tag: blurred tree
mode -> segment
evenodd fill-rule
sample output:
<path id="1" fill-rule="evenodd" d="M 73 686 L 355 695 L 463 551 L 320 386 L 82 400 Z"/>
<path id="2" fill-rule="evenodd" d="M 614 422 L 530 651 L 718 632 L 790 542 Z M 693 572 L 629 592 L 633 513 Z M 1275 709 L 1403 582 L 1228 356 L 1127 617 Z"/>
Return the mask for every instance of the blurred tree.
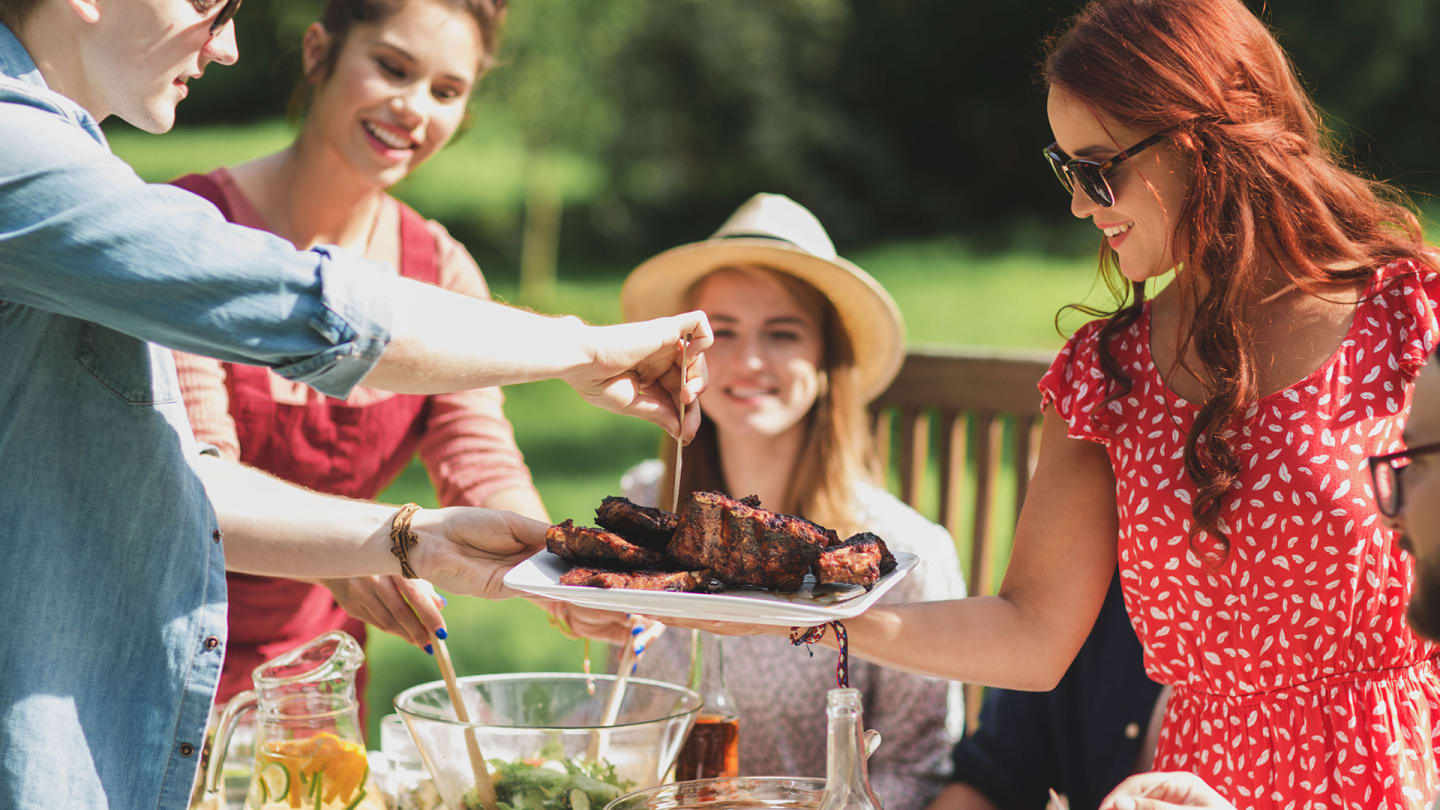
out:
<path id="1" fill-rule="evenodd" d="M 200 92 L 194 93 L 179 107 L 178 123 L 237 123 L 285 114 L 288 102 L 300 74 L 299 43 L 305 27 L 318 17 L 321 0 L 250 0 L 234 18 L 240 60 L 232 66 L 209 65 Z"/>
<path id="2" fill-rule="evenodd" d="M 600 178 L 557 190 L 565 212 L 562 251 L 633 258 L 680 241 L 705 237 L 737 203 L 759 189 L 790 194 L 813 209 L 832 230 L 842 249 L 883 237 L 992 229 L 993 224 L 1029 218 L 1054 226 L 1067 219 L 1062 197 L 1037 154 L 1049 137 L 1038 71 L 1045 38 L 1082 4 L 1074 0 L 1014 0 L 1004 3 L 957 3 L 952 0 L 643 0 L 521 0 L 512 4 L 499 65 L 479 87 L 473 107 L 475 119 L 507 128 L 520 143 L 518 172 L 542 178 L 556 155 L 580 155 L 599 167 Z M 1431 140 L 1440 112 L 1427 103 L 1440 89 L 1440 66 L 1434 53 L 1440 19 L 1430 0 L 1362 4 L 1339 0 L 1249 0 L 1274 28 L 1361 168 L 1426 193 L 1440 189 Z M 239 18 L 242 56 L 239 66 L 218 70 L 181 110 L 185 121 L 232 121 L 282 113 L 298 70 L 294 56 L 304 24 L 313 18 L 319 0 L 249 0 Z"/>
<path id="3" fill-rule="evenodd" d="M 1440 108 L 1430 102 L 1440 94 L 1440 56 L 1434 47 L 1440 28 L 1440 12 L 1431 0 L 1392 0 L 1375 4 L 1358 4 L 1344 0 L 1270 0 L 1257 10 L 1274 28 L 1330 122 L 1362 168 L 1379 177 L 1395 181 L 1427 197 L 1440 191 L 1440 159 L 1433 146 Z"/>

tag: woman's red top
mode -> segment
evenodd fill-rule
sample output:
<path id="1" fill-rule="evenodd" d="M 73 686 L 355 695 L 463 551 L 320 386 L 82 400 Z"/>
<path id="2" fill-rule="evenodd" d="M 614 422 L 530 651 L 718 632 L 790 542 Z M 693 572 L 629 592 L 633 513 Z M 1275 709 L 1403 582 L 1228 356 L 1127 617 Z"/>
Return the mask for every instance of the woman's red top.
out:
<path id="1" fill-rule="evenodd" d="M 495 388 L 444 396 L 404 395 L 359 388 L 345 401 L 328 398 L 261 368 L 176 353 L 182 390 L 197 437 L 220 448 L 222 454 L 312 490 L 359 499 L 374 499 L 408 464 L 419 449 L 444 504 L 478 504 L 497 491 L 532 485 Z M 216 701 L 221 702 L 252 686 L 251 673 L 256 666 L 328 630 L 342 629 L 364 642 L 366 625 L 344 613 L 325 586 L 285 579 L 232 573 L 228 574 L 229 642 Z M 398 217 L 399 272 L 406 277 L 484 296 L 488 291 L 469 257 L 443 230 L 393 198 L 385 198 Z M 231 222 L 264 229 L 264 223 L 223 168 L 208 175 L 190 175 L 173 182 L 214 202 Z"/>

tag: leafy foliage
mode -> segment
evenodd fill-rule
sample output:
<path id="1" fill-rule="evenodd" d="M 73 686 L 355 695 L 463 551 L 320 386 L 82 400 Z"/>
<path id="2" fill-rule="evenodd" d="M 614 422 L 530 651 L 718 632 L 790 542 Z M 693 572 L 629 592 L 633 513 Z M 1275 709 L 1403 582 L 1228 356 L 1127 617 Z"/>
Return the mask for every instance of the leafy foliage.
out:
<path id="1" fill-rule="evenodd" d="M 566 255 L 634 257 L 707 235 L 738 203 L 759 189 L 787 193 L 811 207 L 844 244 L 981 228 L 1019 216 L 1064 220 L 1063 200 L 1037 155 L 1049 135 L 1037 73 L 1045 38 L 1081 5 L 1075 0 L 1015 0 L 1005 3 L 957 3 L 952 0 L 664 0 L 528 0 L 512 4 L 498 67 L 482 82 L 473 104 L 476 134 L 500 129 L 515 136 L 503 165 L 474 168 L 455 180 L 483 197 L 492 172 L 511 184 L 557 183 L 566 206 L 564 233 Z M 1365 4 L 1333 0 L 1250 0 L 1251 6 L 1273 25 L 1361 167 L 1426 193 L 1440 187 L 1430 142 L 1439 112 L 1426 102 L 1440 91 L 1440 66 L 1433 52 L 1440 16 L 1425 0 Z M 281 114 L 296 76 L 299 35 L 318 7 L 318 0 L 250 0 L 238 18 L 243 57 L 236 67 L 216 69 L 183 110 L 186 121 L 228 121 Z M 472 234 L 494 242 L 519 222 L 520 193 L 507 216 L 487 215 Z M 576 157 L 599 174 L 552 168 Z"/>

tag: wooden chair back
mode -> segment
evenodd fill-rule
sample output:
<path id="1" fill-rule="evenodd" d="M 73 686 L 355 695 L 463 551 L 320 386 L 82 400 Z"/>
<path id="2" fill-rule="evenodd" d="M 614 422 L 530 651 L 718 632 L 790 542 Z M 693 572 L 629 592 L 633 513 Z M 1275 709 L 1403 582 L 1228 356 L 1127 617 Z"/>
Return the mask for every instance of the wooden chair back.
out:
<path id="1" fill-rule="evenodd" d="M 970 596 L 994 594 L 996 574 L 1004 569 L 1016 520 L 1038 452 L 1040 400 L 1036 385 L 1054 359 L 1054 352 L 912 347 L 895 381 L 871 406 L 877 447 L 883 468 L 897 477 L 900 498 L 948 529 L 956 540 Z M 965 684 L 967 734 L 976 727 L 983 689 L 978 685 Z"/>

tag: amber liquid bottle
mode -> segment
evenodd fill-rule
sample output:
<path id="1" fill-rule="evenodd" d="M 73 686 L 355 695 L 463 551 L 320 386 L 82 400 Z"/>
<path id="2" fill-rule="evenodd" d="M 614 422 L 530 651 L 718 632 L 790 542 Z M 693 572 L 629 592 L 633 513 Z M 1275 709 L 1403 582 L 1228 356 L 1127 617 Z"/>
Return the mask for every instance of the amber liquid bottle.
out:
<path id="1" fill-rule="evenodd" d="M 680 781 L 718 777 L 738 776 L 738 749 L 739 719 L 736 705 L 725 689 L 722 642 L 720 636 L 693 630 L 693 637 L 690 687 L 701 694 L 704 702 L 692 728 L 678 755 L 675 768 L 675 780 Z"/>

